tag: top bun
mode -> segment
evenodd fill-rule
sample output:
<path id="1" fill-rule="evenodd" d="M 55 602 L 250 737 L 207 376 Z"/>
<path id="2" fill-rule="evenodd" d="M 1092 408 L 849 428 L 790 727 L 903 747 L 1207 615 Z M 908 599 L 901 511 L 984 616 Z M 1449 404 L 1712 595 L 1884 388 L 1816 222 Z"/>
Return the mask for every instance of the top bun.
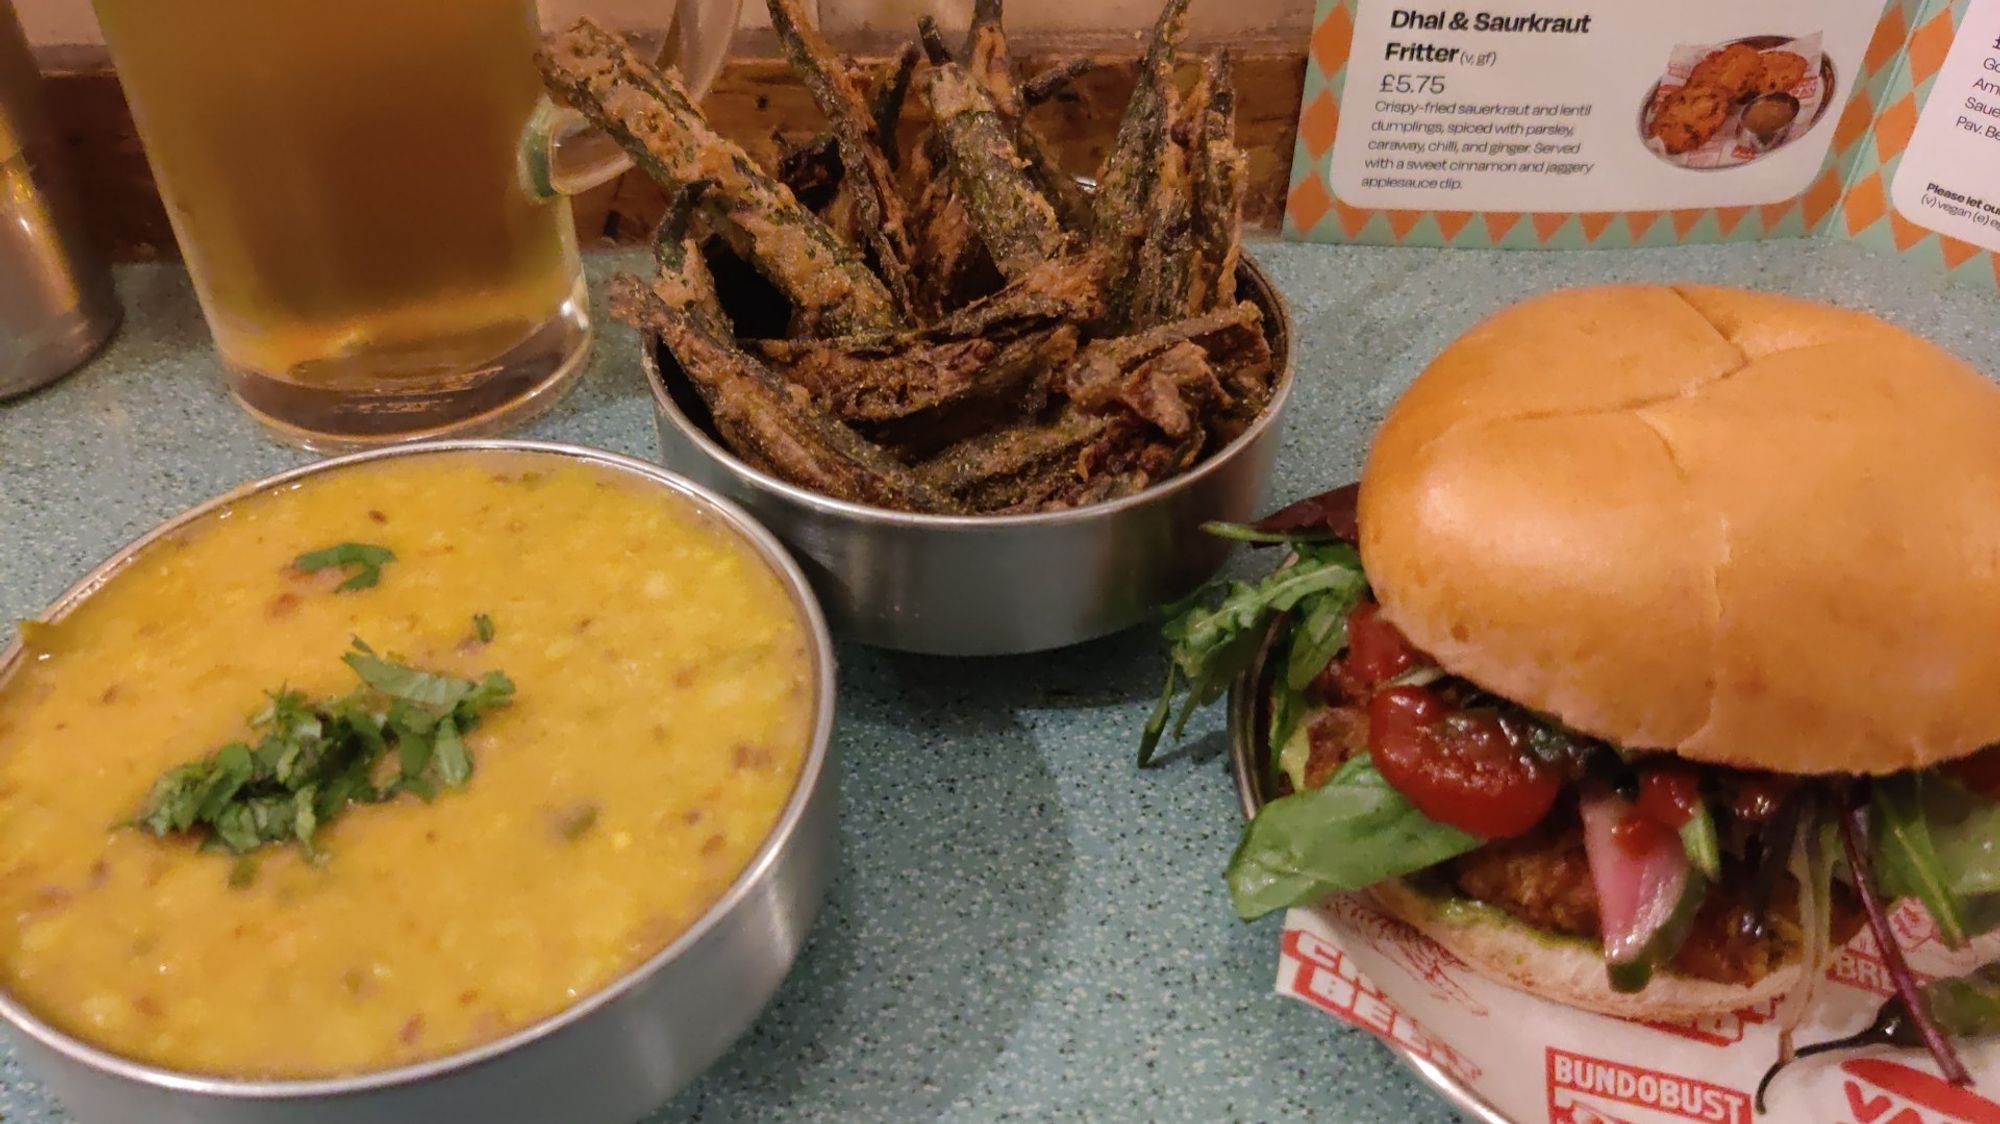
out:
<path id="1" fill-rule="evenodd" d="M 1509 308 L 1478 325 L 1438 356 L 1393 407 L 1366 461 L 1359 503 L 1361 553 L 1386 617 L 1453 674 L 1623 748 L 1670 750 L 1695 760 L 1791 773 L 1888 773 L 1956 758 L 2000 740 L 2000 389 L 1948 352 L 1867 315 L 1768 294 L 1700 286 L 1619 286 L 1562 291 Z"/>

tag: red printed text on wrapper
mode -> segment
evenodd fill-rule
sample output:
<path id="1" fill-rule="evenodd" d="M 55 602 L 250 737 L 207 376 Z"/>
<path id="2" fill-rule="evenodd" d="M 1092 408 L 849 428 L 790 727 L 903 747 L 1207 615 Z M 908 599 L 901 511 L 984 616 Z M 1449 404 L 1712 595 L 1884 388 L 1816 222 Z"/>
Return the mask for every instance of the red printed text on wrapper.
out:
<path id="1" fill-rule="evenodd" d="M 1832 982 L 1885 997 L 1894 993 L 1894 985 L 1885 962 L 1871 934 L 1865 933 L 1835 955 L 1826 974 Z M 1913 974 L 1920 984 L 1930 983 L 1930 975 L 1913 969 Z"/>
<path id="2" fill-rule="evenodd" d="M 1408 923 L 1379 911 L 1350 896 L 1330 902 L 1329 908 L 1339 920 L 1351 926 L 1366 938 L 1375 951 L 1395 964 L 1421 984 L 1438 1000 L 1452 1004 L 1471 1016 L 1483 1018 L 1489 1015 L 1488 1008 L 1460 982 L 1473 971 L 1461 958 Z"/>
<path id="3" fill-rule="evenodd" d="M 1955 975 L 1975 967 L 1986 958 L 1977 950 L 1950 951 L 1941 941 L 1934 921 L 1921 904 L 1914 900 L 1904 900 L 1890 913 L 1891 928 L 1899 944 L 1912 961 L 1913 973 L 1920 983 L 1928 983 L 1936 973 L 1924 970 L 1927 966 L 1948 965 L 1948 974 Z M 1893 993 L 1894 987 L 1878 944 L 1871 931 L 1864 929 L 1833 957 L 1826 976 L 1835 983 L 1885 997 Z"/>
<path id="4" fill-rule="evenodd" d="M 1281 989 L 1356 1027 L 1376 1035 L 1418 1057 L 1430 1061 L 1463 1080 L 1477 1080 L 1482 1070 L 1448 1045 L 1428 1034 L 1363 976 L 1351 957 L 1315 934 L 1291 928 L 1284 933 L 1280 979 Z"/>
<path id="5" fill-rule="evenodd" d="M 1550 1124 L 1675 1124 L 1692 1121 L 1707 1124 L 1750 1124 L 1754 1116 L 1749 1093 L 1690 1077 L 1550 1047 L 1546 1050 L 1548 1107 Z"/>
<path id="6" fill-rule="evenodd" d="M 1952 1086 L 1939 1077 L 1884 1057 L 1850 1059 L 1840 1065 L 1845 1103 L 1838 1119 L 1841 1124 L 2000 1124 L 2000 1105 L 1972 1090 Z"/>

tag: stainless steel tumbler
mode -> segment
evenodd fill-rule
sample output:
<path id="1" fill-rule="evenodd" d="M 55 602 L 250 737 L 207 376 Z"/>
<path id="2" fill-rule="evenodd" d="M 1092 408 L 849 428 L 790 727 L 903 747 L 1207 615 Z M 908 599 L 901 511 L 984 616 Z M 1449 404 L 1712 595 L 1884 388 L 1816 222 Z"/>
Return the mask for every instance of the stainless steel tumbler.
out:
<path id="1" fill-rule="evenodd" d="M 21 394 L 56 380 L 85 361 L 107 340 L 120 317 L 107 266 L 88 237 L 61 161 L 58 146 L 42 111 L 39 73 L 10 0 L 0 0 L 0 400 Z"/>

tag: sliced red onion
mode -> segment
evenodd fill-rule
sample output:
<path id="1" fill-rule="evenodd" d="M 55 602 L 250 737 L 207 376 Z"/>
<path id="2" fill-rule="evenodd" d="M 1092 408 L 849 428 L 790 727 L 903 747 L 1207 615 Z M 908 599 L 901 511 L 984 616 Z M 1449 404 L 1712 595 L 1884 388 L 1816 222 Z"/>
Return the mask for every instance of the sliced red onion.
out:
<path id="1" fill-rule="evenodd" d="M 1586 784 L 1580 798 L 1585 847 L 1598 904 L 1605 958 L 1612 965 L 1636 964 L 1655 950 L 1656 937 L 1676 919 L 1689 887 L 1692 869 L 1679 836 L 1668 829 L 1651 833 L 1637 844 L 1615 837 L 1620 824 L 1635 813 L 1634 805 L 1603 784 Z"/>

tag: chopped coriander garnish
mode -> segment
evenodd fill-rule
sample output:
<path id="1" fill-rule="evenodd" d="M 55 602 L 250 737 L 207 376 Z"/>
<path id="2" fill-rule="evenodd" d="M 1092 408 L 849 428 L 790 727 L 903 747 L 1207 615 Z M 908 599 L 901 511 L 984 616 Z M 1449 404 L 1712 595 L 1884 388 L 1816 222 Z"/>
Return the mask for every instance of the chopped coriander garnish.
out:
<path id="1" fill-rule="evenodd" d="M 336 591 L 357 591 L 373 587 L 379 582 L 383 565 L 395 559 L 393 551 L 378 545 L 347 542 L 330 547 L 302 554 L 294 560 L 294 565 L 302 571 L 315 572 L 330 567 L 339 567 L 351 570 L 346 579 L 336 587 Z"/>
<path id="2" fill-rule="evenodd" d="M 132 825 L 157 836 L 200 831 L 204 847 L 242 856 L 267 845 L 295 839 L 308 856 L 319 857 L 313 842 L 316 832 L 356 802 L 380 803 L 407 791 L 430 800 L 440 788 L 459 788 L 469 780 L 474 767 L 462 736 L 488 712 L 509 702 L 515 686 L 503 673 L 493 670 L 477 681 L 426 671 L 378 655 L 358 638 L 343 659 L 364 684 L 344 697 L 310 702 L 303 693 L 282 688 L 270 694 L 268 704 L 250 720 L 258 741 L 229 743 L 202 760 L 175 767 L 157 781 Z M 386 757 L 394 763 L 392 775 L 379 766 Z"/>
<path id="3" fill-rule="evenodd" d="M 492 618 L 487 613 L 475 613 L 472 619 L 476 636 L 481 643 L 490 643 L 494 638 L 495 630 Z"/>

